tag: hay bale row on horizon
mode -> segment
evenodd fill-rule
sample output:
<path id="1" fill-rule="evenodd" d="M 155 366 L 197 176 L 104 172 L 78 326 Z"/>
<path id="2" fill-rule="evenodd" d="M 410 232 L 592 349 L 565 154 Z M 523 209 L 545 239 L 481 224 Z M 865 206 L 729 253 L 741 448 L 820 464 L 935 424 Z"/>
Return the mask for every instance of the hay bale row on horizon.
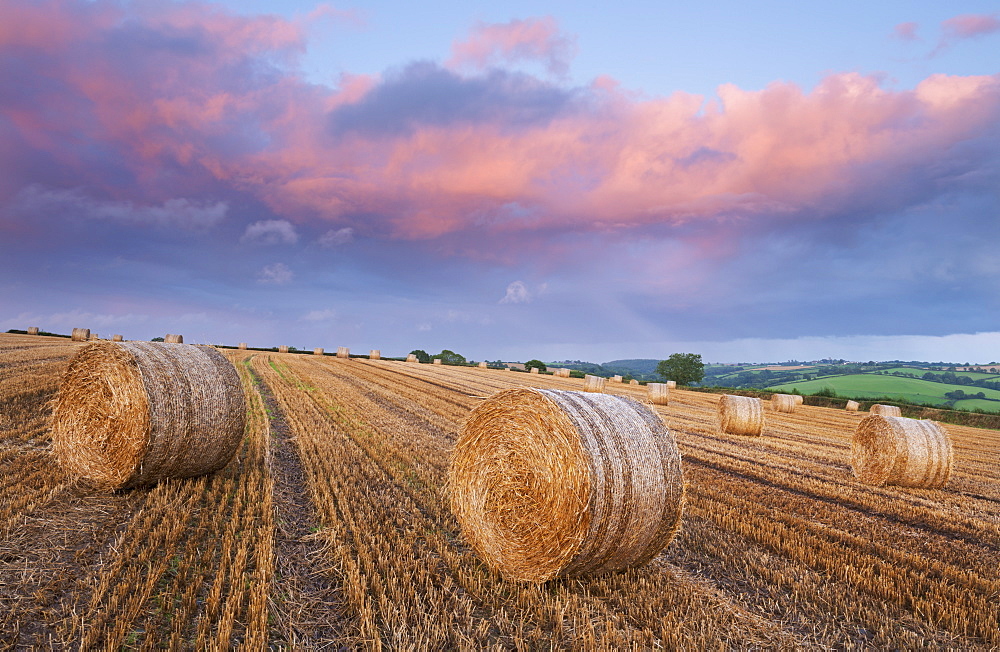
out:
<path id="1" fill-rule="evenodd" d="M 348 347 L 341 346 L 337 348 L 336 356 L 337 358 L 346 359 L 350 359 L 350 352 Z"/>
<path id="2" fill-rule="evenodd" d="M 167 334 L 164 338 L 164 342 L 167 343 L 179 344 L 184 342 L 183 335 L 177 334 Z"/>

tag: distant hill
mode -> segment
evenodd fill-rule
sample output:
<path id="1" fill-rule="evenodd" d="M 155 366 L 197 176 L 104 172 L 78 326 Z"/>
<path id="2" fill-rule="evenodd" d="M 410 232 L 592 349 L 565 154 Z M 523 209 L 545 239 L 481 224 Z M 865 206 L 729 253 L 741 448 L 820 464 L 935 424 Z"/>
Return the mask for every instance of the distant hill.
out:
<path id="1" fill-rule="evenodd" d="M 653 359 L 626 359 L 600 363 L 594 363 L 577 360 L 573 361 L 561 361 L 545 363 L 554 367 L 563 367 L 580 371 L 590 374 L 608 377 L 614 375 L 630 376 L 639 380 L 655 380 L 660 379 L 655 370 L 659 360 Z"/>

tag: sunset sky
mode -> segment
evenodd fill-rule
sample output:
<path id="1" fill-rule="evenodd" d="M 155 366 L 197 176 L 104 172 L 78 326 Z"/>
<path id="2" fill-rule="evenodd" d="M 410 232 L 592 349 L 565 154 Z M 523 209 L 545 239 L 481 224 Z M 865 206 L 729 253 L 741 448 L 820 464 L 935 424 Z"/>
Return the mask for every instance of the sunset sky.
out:
<path id="1" fill-rule="evenodd" d="M 33 326 L 67 334 L 74 326 L 137 340 L 178 332 L 189 342 L 382 350 L 384 356 L 449 348 L 476 360 L 664 358 L 675 352 L 699 352 L 707 362 L 757 362 L 825 358 L 990 362 L 1000 359 L 1000 15 L 997 2 L 769 2 L 653 3 L 625 0 L 592 10 L 576 2 L 374 2 L 343 4 L 265 0 L 213 3 L 0 0 L 0 330 Z"/>

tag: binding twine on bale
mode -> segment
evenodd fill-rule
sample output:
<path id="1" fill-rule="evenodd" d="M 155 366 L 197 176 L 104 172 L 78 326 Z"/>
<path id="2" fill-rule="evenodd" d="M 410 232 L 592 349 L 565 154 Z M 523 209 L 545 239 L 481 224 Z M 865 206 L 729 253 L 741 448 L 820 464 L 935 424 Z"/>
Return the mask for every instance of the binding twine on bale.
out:
<path id="1" fill-rule="evenodd" d="M 851 412 L 858 412 L 860 405 L 857 401 L 848 400 L 845 406 L 846 411 Z"/>
<path id="2" fill-rule="evenodd" d="M 88 341 L 90 337 L 90 330 L 81 328 L 73 328 L 71 336 L 71 341 Z"/>
<path id="3" fill-rule="evenodd" d="M 901 409 L 897 406 L 878 404 L 874 404 L 869 408 L 869 413 L 873 415 L 891 416 L 898 417 L 902 416 L 901 413 Z"/>
<path id="4" fill-rule="evenodd" d="M 774 394 L 771 399 L 772 410 L 776 412 L 789 413 L 793 413 L 797 404 L 794 395 L 782 394 Z"/>
<path id="5" fill-rule="evenodd" d="M 212 347 L 141 342 L 113 343 L 103 342 L 83 347 L 70 363 L 57 394 L 52 420 L 52 453 L 71 475 L 86 479 L 96 487 L 115 489 L 153 484 L 161 479 L 191 477 L 215 471 L 227 465 L 243 440 L 246 410 L 242 385 L 231 363 Z"/>
<path id="6" fill-rule="evenodd" d="M 718 404 L 718 412 L 719 428 L 723 433 L 739 435 L 759 436 L 763 430 L 764 414 L 762 402 L 759 398 L 730 395 L 723 395 Z"/>
<path id="7" fill-rule="evenodd" d="M 678 530 L 685 500 L 680 456 L 674 438 L 664 424 L 647 406 L 626 397 L 554 390 L 519 388 L 499 392 L 481 403 L 471 414 L 457 442 L 450 466 L 448 483 L 451 505 L 466 540 L 489 567 L 509 580 L 539 583 L 561 576 L 576 577 L 608 573 L 645 564 L 667 546 Z"/>
<path id="8" fill-rule="evenodd" d="M 607 379 L 603 377 L 591 375 L 585 375 L 585 382 L 584 391 L 588 392 L 601 393 L 605 392 Z"/>
<path id="9" fill-rule="evenodd" d="M 179 334 L 167 334 L 164 339 L 164 343 L 173 343 L 177 344 L 179 343 L 183 343 L 183 336 Z"/>
<path id="10" fill-rule="evenodd" d="M 936 488 L 943 487 L 949 478 L 952 464 L 952 446 L 947 433 L 937 422 L 874 414 L 862 419 L 855 432 L 852 444 L 852 468 L 855 476 L 863 482 L 878 486 L 888 484 L 907 487 Z"/>
<path id="11" fill-rule="evenodd" d="M 669 405 L 669 389 L 665 383 L 647 383 L 649 394 L 650 403 L 657 405 Z"/>

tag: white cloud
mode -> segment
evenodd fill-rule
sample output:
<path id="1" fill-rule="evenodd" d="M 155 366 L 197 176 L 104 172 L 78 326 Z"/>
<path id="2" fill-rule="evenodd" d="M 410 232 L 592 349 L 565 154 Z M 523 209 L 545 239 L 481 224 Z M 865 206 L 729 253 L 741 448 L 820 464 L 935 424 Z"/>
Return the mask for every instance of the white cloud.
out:
<path id="1" fill-rule="evenodd" d="M 514 281 L 507 286 L 505 296 L 498 302 L 502 304 L 511 304 L 526 303 L 530 302 L 533 298 L 526 285 L 521 281 Z"/>
<path id="2" fill-rule="evenodd" d="M 423 322 L 425 323 L 419 323 L 416 327 L 418 332 L 427 332 L 432 330 L 432 325 L 429 323 Z"/>
<path id="3" fill-rule="evenodd" d="M 298 235 L 293 225 L 285 220 L 261 220 L 248 225 L 239 242 L 266 245 L 295 244 L 298 240 Z"/>
<path id="4" fill-rule="evenodd" d="M 290 283 L 294 277 L 294 272 L 282 263 L 278 262 L 264 267 L 258 275 L 258 282 L 262 284 L 273 285 L 282 285 Z"/>
<path id="5" fill-rule="evenodd" d="M 303 321 L 318 322 L 326 322 L 335 320 L 337 316 L 337 312 L 333 309 L 325 309 L 323 310 L 314 310 L 309 312 L 301 318 Z"/>
<path id="6" fill-rule="evenodd" d="M 349 227 L 337 229 L 332 229 L 323 234 L 318 241 L 322 247 L 332 248 L 353 242 L 354 229 Z"/>

